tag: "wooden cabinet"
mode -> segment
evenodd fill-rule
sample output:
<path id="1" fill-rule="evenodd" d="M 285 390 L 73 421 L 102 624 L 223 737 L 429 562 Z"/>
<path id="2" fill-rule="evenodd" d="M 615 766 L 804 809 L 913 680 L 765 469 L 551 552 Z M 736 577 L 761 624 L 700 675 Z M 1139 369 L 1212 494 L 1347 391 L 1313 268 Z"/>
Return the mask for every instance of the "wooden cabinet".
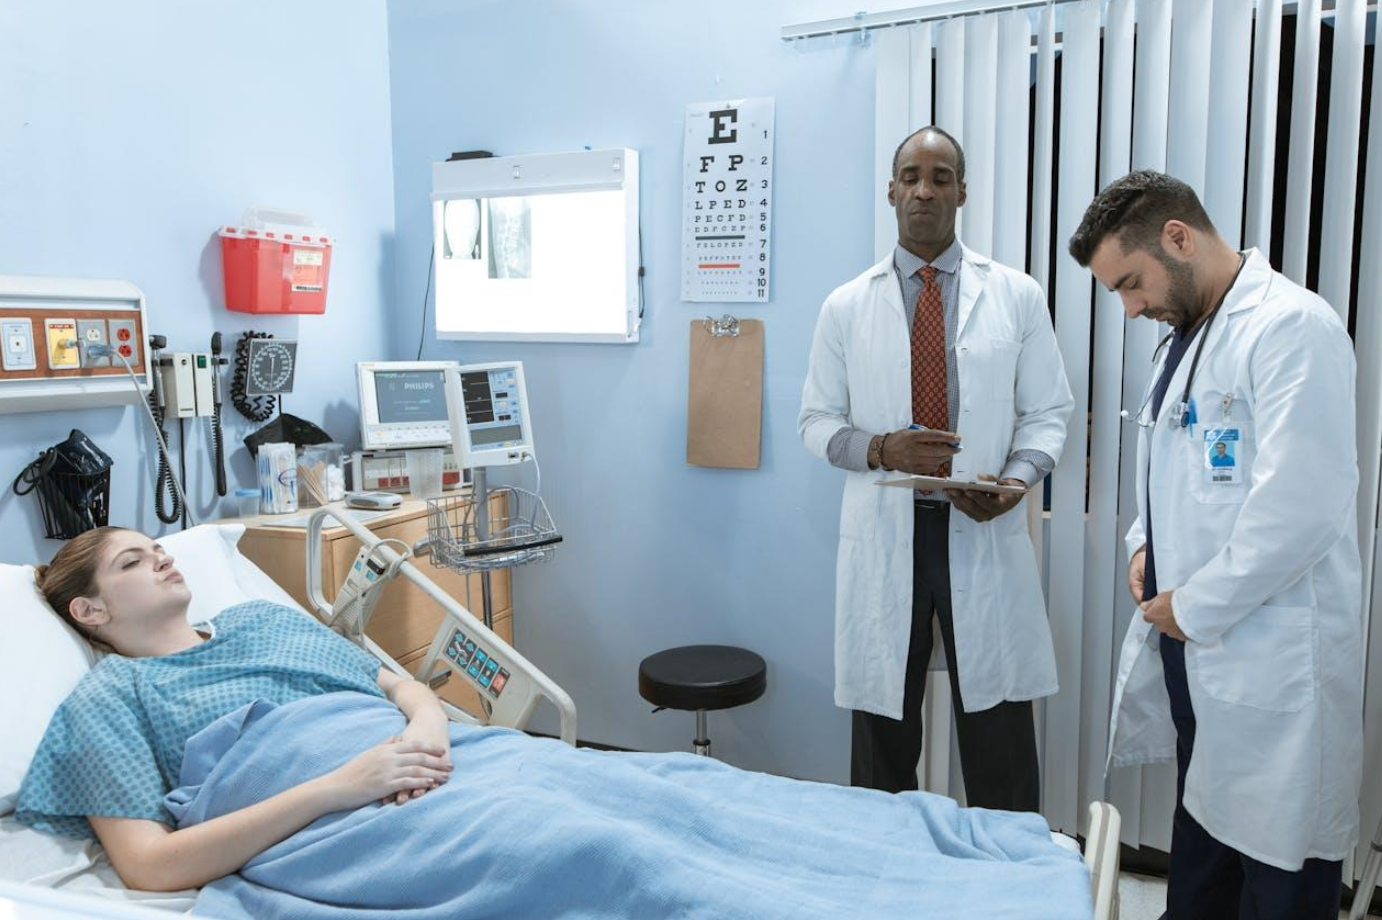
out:
<path id="1" fill-rule="evenodd" d="M 386 586 L 366 631 L 371 639 L 415 675 L 444 616 L 440 608 L 407 579 L 397 579 Z M 224 521 L 220 523 L 244 523 L 247 529 L 239 545 L 240 551 L 310 611 L 306 588 L 306 528 L 267 526 L 276 516 L 267 515 Z M 333 600 L 361 545 L 345 527 L 327 528 L 323 534 L 322 590 L 328 601 Z M 397 539 L 410 547 L 427 536 L 427 513 L 424 501 L 405 501 L 400 509 L 365 522 L 365 526 L 381 538 Z M 480 575 L 463 576 L 450 570 L 433 567 L 428 559 L 414 559 L 415 565 L 480 620 L 484 620 Z M 495 632 L 512 645 L 513 640 L 511 575 L 507 569 L 491 573 Z M 482 715 L 477 693 L 464 681 L 454 677 L 436 691 L 441 697 L 473 714 Z"/>

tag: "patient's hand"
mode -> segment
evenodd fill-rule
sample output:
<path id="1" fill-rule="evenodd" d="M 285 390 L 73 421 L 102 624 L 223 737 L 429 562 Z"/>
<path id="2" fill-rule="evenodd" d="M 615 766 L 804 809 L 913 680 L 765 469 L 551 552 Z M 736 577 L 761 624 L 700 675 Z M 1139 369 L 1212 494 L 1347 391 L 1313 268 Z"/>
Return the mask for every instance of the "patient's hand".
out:
<path id="1" fill-rule="evenodd" d="M 428 791 L 446 782 L 452 768 L 450 748 L 449 723 L 445 716 L 438 713 L 439 718 L 428 712 L 423 712 L 414 717 L 399 738 L 403 742 L 417 742 L 424 752 L 440 759 L 445 765 L 445 774 L 429 786 L 399 792 L 384 799 L 386 803 L 391 797 L 400 805 L 412 798 L 418 798 Z"/>
<path id="2" fill-rule="evenodd" d="M 414 739 L 399 739 L 389 741 L 370 749 L 320 780 L 330 790 L 332 810 L 353 809 L 373 801 L 397 800 L 400 804 L 410 799 L 415 791 L 419 794 L 445 781 L 451 770 L 450 761 L 428 751 L 430 744 Z"/>

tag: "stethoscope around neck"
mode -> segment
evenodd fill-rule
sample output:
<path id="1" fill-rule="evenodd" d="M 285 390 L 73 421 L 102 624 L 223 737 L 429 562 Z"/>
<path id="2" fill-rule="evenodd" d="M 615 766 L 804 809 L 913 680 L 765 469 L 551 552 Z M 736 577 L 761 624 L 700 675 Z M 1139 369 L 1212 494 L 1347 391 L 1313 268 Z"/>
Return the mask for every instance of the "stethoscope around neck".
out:
<path id="1" fill-rule="evenodd" d="M 1191 423 L 1190 401 L 1189 394 L 1197 368 L 1198 360 L 1214 316 L 1212 315 L 1202 327 L 1190 370 L 1180 398 L 1171 408 L 1171 420 L 1180 427 L 1185 428 Z M 1134 421 L 1139 427 L 1150 428 L 1155 426 L 1157 419 L 1150 417 L 1149 407 L 1157 389 L 1155 379 L 1149 388 L 1136 414 L 1131 413 L 1127 410 L 1120 410 L 1120 417 L 1125 421 Z M 1165 335 L 1158 344 L 1152 358 L 1153 367 L 1157 366 L 1175 333 L 1173 331 Z"/>
<path id="2" fill-rule="evenodd" d="M 1196 420 L 1190 398 L 1190 393 L 1204 346 L 1209 336 L 1211 328 L 1228 294 L 1235 285 L 1246 263 L 1246 255 L 1240 252 L 1240 264 L 1232 282 L 1220 297 L 1197 333 L 1198 339 L 1187 378 L 1179 400 L 1171 409 L 1171 421 L 1180 428 L 1186 428 Z M 1148 409 L 1157 388 L 1154 380 L 1135 416 L 1126 410 L 1119 411 L 1121 418 L 1126 421 L 1132 421 L 1144 428 L 1154 427 L 1158 419 L 1149 417 Z M 1176 332 L 1172 331 L 1164 336 L 1153 353 L 1152 364 L 1156 367 Z"/>

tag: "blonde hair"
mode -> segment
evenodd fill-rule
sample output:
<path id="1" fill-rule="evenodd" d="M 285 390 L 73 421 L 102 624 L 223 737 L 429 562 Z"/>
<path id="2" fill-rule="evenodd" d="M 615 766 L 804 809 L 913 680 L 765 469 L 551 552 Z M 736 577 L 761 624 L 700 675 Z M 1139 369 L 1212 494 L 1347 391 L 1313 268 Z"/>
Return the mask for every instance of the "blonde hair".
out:
<path id="1" fill-rule="evenodd" d="M 37 566 L 35 577 L 37 586 L 57 615 L 86 639 L 106 651 L 112 650 L 108 645 L 94 636 L 89 628 L 75 619 L 70 610 L 72 601 L 80 597 L 91 597 L 97 594 L 96 576 L 99 568 L 103 549 L 111 536 L 128 528 L 104 526 L 82 533 L 66 542 L 57 552 L 49 564 Z"/>

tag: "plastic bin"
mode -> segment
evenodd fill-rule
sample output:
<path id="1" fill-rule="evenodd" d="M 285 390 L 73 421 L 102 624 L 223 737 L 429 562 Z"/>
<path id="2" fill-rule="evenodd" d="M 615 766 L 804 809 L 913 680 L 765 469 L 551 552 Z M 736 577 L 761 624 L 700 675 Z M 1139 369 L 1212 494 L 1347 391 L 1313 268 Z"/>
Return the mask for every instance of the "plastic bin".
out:
<path id="1" fill-rule="evenodd" d="M 255 314 L 324 314 L 332 253 L 332 240 L 306 215 L 260 207 L 247 209 L 239 226 L 224 226 L 220 231 L 224 267 L 226 307 L 232 311 Z"/>

